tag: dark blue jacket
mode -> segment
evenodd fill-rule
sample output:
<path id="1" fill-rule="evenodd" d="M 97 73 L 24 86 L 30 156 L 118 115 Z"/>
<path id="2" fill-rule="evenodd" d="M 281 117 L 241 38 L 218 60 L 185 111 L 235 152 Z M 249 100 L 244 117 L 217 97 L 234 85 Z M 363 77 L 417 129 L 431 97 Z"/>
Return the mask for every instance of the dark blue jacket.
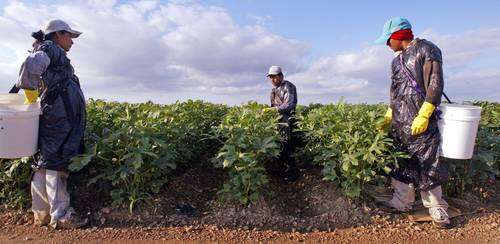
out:
<path id="1" fill-rule="evenodd" d="M 85 99 L 77 77 L 72 66 L 63 49 L 55 43 L 51 41 L 45 41 L 38 50 L 45 52 L 50 59 L 50 63 L 45 71 L 42 75 L 41 102 L 42 115 L 40 116 L 39 133 L 39 146 L 41 158 L 39 166 L 46 169 L 55 170 L 65 170 L 71 158 L 83 152 L 83 141 L 86 119 Z"/>

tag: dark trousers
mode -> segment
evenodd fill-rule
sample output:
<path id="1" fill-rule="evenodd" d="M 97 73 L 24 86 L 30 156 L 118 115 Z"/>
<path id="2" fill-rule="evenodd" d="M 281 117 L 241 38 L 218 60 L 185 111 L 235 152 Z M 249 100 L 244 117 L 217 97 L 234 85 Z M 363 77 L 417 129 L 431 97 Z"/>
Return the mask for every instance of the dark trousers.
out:
<path id="1" fill-rule="evenodd" d="M 296 138 L 294 135 L 294 130 L 296 126 L 295 121 L 291 118 L 287 116 L 282 122 L 288 123 L 288 126 L 280 126 L 279 130 L 283 137 L 284 137 L 281 146 L 281 152 L 278 159 L 277 164 L 277 173 L 281 176 L 287 179 L 293 180 L 298 177 L 298 170 L 296 164 L 295 158 L 292 156 L 294 152 L 295 148 L 296 142 L 295 143 Z"/>

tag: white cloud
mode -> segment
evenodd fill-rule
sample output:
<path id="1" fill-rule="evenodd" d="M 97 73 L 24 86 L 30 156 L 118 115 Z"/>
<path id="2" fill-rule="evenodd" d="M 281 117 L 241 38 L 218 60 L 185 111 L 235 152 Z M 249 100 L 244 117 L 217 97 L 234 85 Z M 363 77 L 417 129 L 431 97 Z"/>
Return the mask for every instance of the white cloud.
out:
<path id="1" fill-rule="evenodd" d="M 0 34 L 5 37 L 0 42 L 1 46 L 9 47 L 8 51 L 2 51 L 0 56 L 2 65 L 7 58 L 17 60 L 8 67 L 8 71 L 1 74 L 3 78 L 13 79 L 32 41 L 28 34 L 38 29 L 50 18 L 60 18 L 69 22 L 72 27 L 83 32 L 82 36 L 75 40 L 75 44 L 69 54 L 77 73 L 81 77 L 83 87 L 89 96 L 96 94 L 105 95 L 101 90 L 109 90 L 110 94 L 127 94 L 128 88 L 140 86 L 143 93 L 162 91 L 165 97 L 178 92 L 208 93 L 208 98 L 217 96 L 251 92 L 256 89 L 255 93 L 269 89 L 264 73 L 269 65 L 281 64 L 291 71 L 298 69 L 300 60 L 307 52 L 307 47 L 302 43 L 273 34 L 260 25 L 240 26 L 234 22 L 227 10 L 218 7 L 204 6 L 194 1 L 175 1 L 164 3 L 153 1 L 144 1 L 127 4 L 118 4 L 114 1 L 91 1 L 74 4 L 59 4 L 29 5 L 13 1 L 3 8 L 3 12 L 0 16 Z M 150 98 L 143 95 L 136 94 L 143 98 Z M 37 18 L 29 18 L 34 14 Z"/>
<path id="2" fill-rule="evenodd" d="M 312 63 L 306 70 L 293 75 L 289 78 L 296 81 L 298 89 L 302 91 L 306 96 L 324 96 L 318 100 L 330 102 L 341 96 L 346 97 L 350 101 L 357 102 L 370 101 L 368 102 L 387 101 L 390 82 L 390 64 L 393 57 L 389 48 L 382 46 L 367 46 L 356 52 L 346 53 L 328 57 L 323 57 Z M 441 35 L 431 30 L 424 31 L 420 36 L 437 44 L 442 51 L 443 55 L 445 82 L 445 91 L 454 101 L 475 100 L 488 100 L 499 101 L 500 97 L 500 27 L 470 31 L 455 35 Z"/>
<path id="3" fill-rule="evenodd" d="M 386 46 L 362 45 L 358 51 L 321 57 L 311 62 L 305 62 L 309 47 L 306 43 L 281 36 L 268 30 L 272 16 L 263 17 L 248 15 L 256 24 L 242 26 L 237 24 L 226 9 L 212 6 L 205 6 L 196 1 L 134 1 L 124 4 L 114 0 L 102 1 L 91 0 L 57 4 L 53 3 L 32 5 L 19 2 L 10 2 L 0 10 L 0 79 L 7 82 L 0 83 L 0 89 L 7 90 L 16 77 L 19 66 L 31 45 L 30 33 L 41 28 L 48 19 L 60 18 L 69 22 L 71 26 L 84 33 L 75 43 L 69 55 L 88 97 L 108 98 L 117 100 L 171 102 L 177 99 L 199 98 L 216 102 L 240 103 L 251 99 L 267 103 L 270 86 L 264 75 L 269 65 L 281 65 L 289 79 L 297 85 L 300 102 L 332 102 L 343 96 L 354 102 L 366 102 L 387 101 L 389 93 L 391 52 Z M 438 44 L 443 51 L 447 93 L 458 100 L 477 99 L 498 100 L 500 73 L 500 28 L 474 30 L 456 35 L 442 35 L 428 29 L 421 35 Z"/>
<path id="4" fill-rule="evenodd" d="M 487 100 L 500 101 L 500 28 L 483 28 L 485 29 L 472 30 L 456 35 L 441 35 L 431 30 L 425 31 L 422 36 L 432 41 L 438 45 L 443 52 L 445 81 L 445 91 L 451 98 L 459 101 L 464 100 Z"/>
<path id="5" fill-rule="evenodd" d="M 393 56 L 386 48 L 378 46 L 368 46 L 358 52 L 341 54 L 334 56 L 320 58 L 309 66 L 307 70 L 292 75 L 290 79 L 296 81 L 298 89 L 302 91 L 307 96 L 317 96 L 334 97 L 335 100 L 342 95 L 352 101 L 379 101 L 387 95 L 390 82 L 389 77 L 389 65 Z"/>

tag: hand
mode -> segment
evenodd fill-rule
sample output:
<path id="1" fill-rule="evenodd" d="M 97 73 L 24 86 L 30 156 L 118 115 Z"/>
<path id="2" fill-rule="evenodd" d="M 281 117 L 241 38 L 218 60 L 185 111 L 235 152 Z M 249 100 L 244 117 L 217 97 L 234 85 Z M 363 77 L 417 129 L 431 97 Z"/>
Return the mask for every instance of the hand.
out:
<path id="1" fill-rule="evenodd" d="M 377 126 L 377 130 L 380 132 L 385 131 L 388 126 L 389 126 L 392 121 L 392 109 L 389 107 L 387 110 L 386 115 L 385 113 L 383 122 L 378 125 Z"/>
<path id="2" fill-rule="evenodd" d="M 415 136 L 421 134 L 427 130 L 428 125 L 429 121 L 428 118 L 418 116 L 413 120 L 411 128 L 411 134 Z"/>
<path id="3" fill-rule="evenodd" d="M 32 104 L 36 102 L 39 94 L 38 91 L 39 90 L 26 90 L 25 88 L 24 92 L 25 98 L 24 104 Z"/>
<path id="4" fill-rule="evenodd" d="M 413 120 L 411 128 L 411 134 L 415 136 L 415 135 L 419 135 L 423 133 L 427 130 L 429 122 L 429 119 L 435 109 L 435 107 L 432 103 L 425 102 L 424 103 L 420 109 L 418 114 L 416 118 Z"/>
<path id="5" fill-rule="evenodd" d="M 266 107 L 268 108 L 264 108 L 262 111 L 265 113 L 276 110 L 278 108 L 274 107 Z"/>

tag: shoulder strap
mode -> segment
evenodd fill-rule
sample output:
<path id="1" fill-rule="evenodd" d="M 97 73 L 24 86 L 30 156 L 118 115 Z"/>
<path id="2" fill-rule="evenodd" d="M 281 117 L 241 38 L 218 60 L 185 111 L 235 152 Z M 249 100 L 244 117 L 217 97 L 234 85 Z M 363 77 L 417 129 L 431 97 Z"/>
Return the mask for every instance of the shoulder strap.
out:
<path id="1" fill-rule="evenodd" d="M 422 89 L 418 84 L 416 80 L 415 80 L 406 66 L 403 61 L 402 52 L 399 56 L 400 64 L 404 74 L 410 80 L 411 84 L 411 85 L 417 92 L 418 93 L 425 98 L 425 93 Z M 449 103 L 452 103 L 450 99 L 448 97 L 443 90 L 443 95 Z"/>

